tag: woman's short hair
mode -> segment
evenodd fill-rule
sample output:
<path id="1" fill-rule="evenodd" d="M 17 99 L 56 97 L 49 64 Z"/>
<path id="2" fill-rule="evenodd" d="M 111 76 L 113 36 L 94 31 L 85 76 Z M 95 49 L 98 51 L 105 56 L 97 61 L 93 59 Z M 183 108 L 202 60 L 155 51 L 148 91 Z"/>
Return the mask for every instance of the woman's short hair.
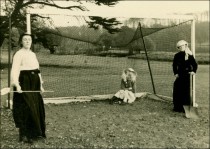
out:
<path id="1" fill-rule="evenodd" d="M 129 74 L 133 83 L 134 82 L 136 81 L 137 73 L 134 69 L 130 68 L 126 68 L 128 69 L 124 69 L 122 74 L 121 77 L 124 81 L 127 81 L 127 78 L 128 74 L 127 74 L 129 71 Z"/>
<path id="2" fill-rule="evenodd" d="M 34 40 L 34 36 L 32 34 L 26 33 L 24 33 L 20 35 L 19 40 L 18 42 L 21 47 L 24 46 L 22 44 L 22 40 L 24 36 L 31 36 L 32 42 L 33 44 Z"/>

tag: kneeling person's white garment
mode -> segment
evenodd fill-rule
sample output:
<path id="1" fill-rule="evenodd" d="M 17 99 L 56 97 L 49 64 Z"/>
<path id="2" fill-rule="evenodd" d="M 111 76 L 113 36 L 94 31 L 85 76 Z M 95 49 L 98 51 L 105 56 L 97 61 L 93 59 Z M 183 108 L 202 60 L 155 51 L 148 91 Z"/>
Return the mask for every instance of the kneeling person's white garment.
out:
<path id="1" fill-rule="evenodd" d="M 134 93 L 132 91 L 126 90 L 120 90 L 113 96 L 116 96 L 118 98 L 123 99 L 123 102 L 130 103 L 134 102 L 136 98 Z"/>

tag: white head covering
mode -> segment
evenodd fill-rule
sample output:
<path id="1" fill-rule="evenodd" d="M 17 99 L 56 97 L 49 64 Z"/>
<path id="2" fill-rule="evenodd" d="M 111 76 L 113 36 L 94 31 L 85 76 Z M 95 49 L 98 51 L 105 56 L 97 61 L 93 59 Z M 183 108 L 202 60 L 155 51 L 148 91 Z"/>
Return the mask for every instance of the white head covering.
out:
<path id="1" fill-rule="evenodd" d="M 181 40 L 177 42 L 176 47 L 179 48 L 180 46 L 187 45 L 188 47 L 188 42 L 185 41 L 185 40 Z"/>
<path id="2" fill-rule="evenodd" d="M 189 55 L 192 55 L 192 51 L 190 50 L 188 46 L 188 42 L 185 41 L 185 40 L 181 40 L 177 42 L 176 46 L 177 48 L 181 46 L 186 45 L 185 52 L 185 60 L 188 60 Z"/>

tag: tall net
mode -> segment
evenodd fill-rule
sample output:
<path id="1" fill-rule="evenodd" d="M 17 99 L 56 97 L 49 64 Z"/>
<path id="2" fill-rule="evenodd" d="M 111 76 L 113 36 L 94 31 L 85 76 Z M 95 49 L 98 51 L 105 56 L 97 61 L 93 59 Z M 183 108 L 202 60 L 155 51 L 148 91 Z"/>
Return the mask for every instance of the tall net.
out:
<path id="1" fill-rule="evenodd" d="M 181 40 L 185 40 L 191 43 L 190 39 L 191 31 L 191 21 L 186 20 L 160 19 L 123 18 L 116 18 L 121 23 L 116 26 L 121 30 L 119 32 L 111 33 L 99 26 L 98 30 L 89 27 L 87 22 L 90 21 L 89 17 L 83 16 L 57 15 L 41 15 L 49 19 L 42 19 L 32 22 L 32 34 L 34 34 L 38 37 L 34 46 L 34 50 L 36 53 L 41 66 L 41 70 L 44 81 L 44 87 L 48 90 L 54 90 L 54 93 L 44 94 L 45 97 L 54 97 L 85 96 L 96 95 L 113 94 L 119 90 L 122 70 L 131 66 L 138 74 L 137 81 L 137 92 L 148 92 L 171 97 L 174 78 L 172 70 L 172 62 L 174 54 L 177 52 L 176 45 L 177 41 Z M 38 26 L 39 30 L 33 29 L 33 25 Z"/>

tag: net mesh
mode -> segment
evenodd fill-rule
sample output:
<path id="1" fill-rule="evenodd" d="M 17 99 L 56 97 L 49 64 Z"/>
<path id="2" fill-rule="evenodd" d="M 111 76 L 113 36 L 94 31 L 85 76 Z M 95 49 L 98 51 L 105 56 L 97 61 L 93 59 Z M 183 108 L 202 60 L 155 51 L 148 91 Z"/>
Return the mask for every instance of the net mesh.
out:
<path id="1" fill-rule="evenodd" d="M 180 40 L 185 40 L 191 43 L 190 39 L 191 31 L 191 21 L 186 20 L 162 19 L 123 18 L 115 18 L 121 23 L 116 26 L 121 30 L 118 33 L 111 33 L 99 26 L 98 30 L 89 27 L 87 21 L 91 21 L 89 17 L 83 16 L 57 15 L 41 15 L 49 19 L 42 19 L 32 22 L 32 28 L 33 29 L 33 25 L 39 26 L 39 30 L 33 30 L 31 32 L 38 37 L 34 46 L 34 50 L 36 53 L 41 66 L 42 75 L 45 82 L 44 85 L 45 89 L 56 91 L 53 93 L 47 93 L 43 95 L 46 97 L 58 97 L 81 96 L 113 94 L 120 89 L 121 72 L 126 68 L 131 67 L 138 73 L 137 82 L 137 92 L 149 92 L 171 97 L 174 78 L 172 70 L 172 62 L 174 54 L 177 52 L 176 43 Z"/>

